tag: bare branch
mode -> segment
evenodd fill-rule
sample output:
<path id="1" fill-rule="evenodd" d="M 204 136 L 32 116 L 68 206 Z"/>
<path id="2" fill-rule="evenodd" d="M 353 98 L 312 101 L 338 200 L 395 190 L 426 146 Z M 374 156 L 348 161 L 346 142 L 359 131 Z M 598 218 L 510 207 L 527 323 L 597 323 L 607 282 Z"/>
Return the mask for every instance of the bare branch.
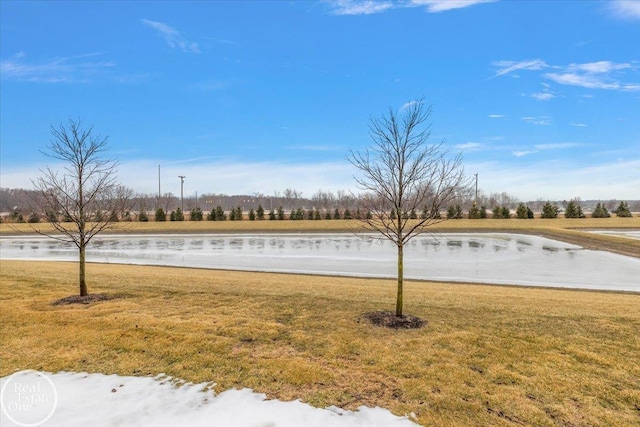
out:
<path id="1" fill-rule="evenodd" d="M 42 212 L 47 213 L 53 227 L 59 234 L 54 234 L 35 228 L 37 233 L 62 241 L 74 243 L 79 248 L 80 262 L 80 295 L 86 295 L 86 284 L 84 274 L 85 248 L 94 236 L 113 225 L 127 200 L 131 197 L 131 192 L 120 191 L 116 181 L 116 169 L 119 162 L 103 157 L 107 147 L 108 137 L 94 136 L 92 127 L 84 128 L 81 120 L 74 120 L 70 118 L 66 124 L 62 123 L 57 127 L 51 126 L 52 139 L 48 145 L 45 155 L 63 162 L 63 171 L 55 171 L 48 167 L 41 171 L 42 176 L 33 181 L 34 188 L 39 192 Z"/>
<path id="2" fill-rule="evenodd" d="M 398 247 L 398 299 L 395 314 L 402 315 L 402 249 L 407 242 L 416 236 L 427 231 L 429 226 L 441 221 L 439 212 L 468 186 L 470 182 L 465 178 L 460 155 L 450 160 L 442 143 L 428 144 L 431 133 L 430 126 L 427 121 L 431 113 L 431 107 L 426 107 L 422 99 L 411 103 L 397 112 L 390 108 L 386 115 L 370 119 L 369 132 L 373 144 L 363 151 L 351 151 L 347 157 L 348 161 L 362 173 L 355 180 L 358 188 L 364 192 L 359 199 L 359 208 L 370 214 L 361 220 L 367 229 L 379 233 Z M 411 218 L 411 213 L 424 209 L 423 217 L 417 219 Z"/>

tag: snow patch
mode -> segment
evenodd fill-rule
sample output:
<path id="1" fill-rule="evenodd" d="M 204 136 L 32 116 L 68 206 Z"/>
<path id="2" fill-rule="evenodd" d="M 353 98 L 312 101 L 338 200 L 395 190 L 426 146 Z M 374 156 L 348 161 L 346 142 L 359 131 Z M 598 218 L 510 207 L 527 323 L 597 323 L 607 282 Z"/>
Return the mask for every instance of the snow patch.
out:
<path id="1" fill-rule="evenodd" d="M 90 425 L 94 427 L 109 426 L 173 426 L 188 425 L 192 427 L 206 426 L 253 427 L 319 427 L 334 426 L 338 427 L 375 426 L 412 427 L 418 426 L 406 417 L 395 416 L 385 409 L 361 406 L 357 411 L 350 411 L 332 406 L 325 409 L 315 408 L 298 400 L 287 402 L 266 399 L 266 395 L 254 392 L 250 389 L 231 389 L 216 395 L 212 389 L 213 383 L 192 384 L 163 375 L 155 377 L 137 377 L 81 373 L 62 372 L 54 374 L 43 373 L 53 381 L 58 397 L 57 406 L 53 415 L 44 425 L 69 427 Z M 36 381 L 41 373 L 31 371 L 23 374 L 23 382 Z M 3 413 L 0 424 L 4 427 L 16 425 Z M 12 377 L 8 376 L 0 379 L 0 383 L 4 384 Z"/>

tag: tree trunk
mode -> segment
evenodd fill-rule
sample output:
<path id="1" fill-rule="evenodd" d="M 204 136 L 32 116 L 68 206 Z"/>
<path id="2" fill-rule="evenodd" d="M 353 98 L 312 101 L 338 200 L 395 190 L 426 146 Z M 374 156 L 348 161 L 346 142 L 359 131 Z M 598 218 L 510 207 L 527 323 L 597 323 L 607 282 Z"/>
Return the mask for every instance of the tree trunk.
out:
<path id="1" fill-rule="evenodd" d="M 403 315 L 403 244 L 398 244 L 397 249 L 398 247 L 397 268 L 398 266 L 397 285 L 397 293 L 396 312 L 396 316 L 399 317 Z"/>
<path id="2" fill-rule="evenodd" d="M 79 250 L 79 276 L 80 296 L 86 296 L 88 292 L 86 283 L 85 274 L 85 245 L 82 241 Z"/>

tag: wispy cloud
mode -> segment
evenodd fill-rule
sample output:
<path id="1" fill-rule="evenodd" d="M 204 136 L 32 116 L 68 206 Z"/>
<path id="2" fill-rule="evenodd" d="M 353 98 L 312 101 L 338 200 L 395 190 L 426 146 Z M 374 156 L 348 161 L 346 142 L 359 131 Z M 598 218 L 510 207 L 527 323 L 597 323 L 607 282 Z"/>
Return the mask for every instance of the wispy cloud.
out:
<path id="1" fill-rule="evenodd" d="M 628 63 L 622 63 L 618 64 L 608 61 L 598 61 L 596 62 L 577 64 L 573 63 L 567 66 L 567 70 L 571 72 L 584 72 L 593 74 L 602 73 L 608 73 L 613 71 L 627 69 L 631 69 L 635 67 Z"/>
<path id="2" fill-rule="evenodd" d="M 613 15 L 619 18 L 627 20 L 640 20 L 640 1 L 634 0 L 616 0 L 608 2 L 608 6 L 609 10 L 613 13 Z"/>
<path id="3" fill-rule="evenodd" d="M 419 103 L 421 101 L 416 100 L 412 100 L 412 101 L 407 102 L 400 107 L 400 111 L 404 110 L 405 109 L 409 108 Z"/>
<path id="4" fill-rule="evenodd" d="M 640 90 L 640 84 L 632 83 L 622 83 L 611 76 L 609 72 L 592 72 L 587 71 L 583 72 L 548 73 L 546 73 L 542 76 L 559 84 L 583 87 L 590 89 L 602 89 L 628 91 L 636 91 Z"/>
<path id="5" fill-rule="evenodd" d="M 516 61 L 496 61 L 491 64 L 498 68 L 497 69 L 494 77 L 505 75 L 516 71 L 523 70 L 540 70 L 548 67 L 548 65 L 543 61 L 539 59 L 532 59 L 534 60 Z"/>
<path id="6" fill-rule="evenodd" d="M 589 125 L 582 123 L 570 123 L 571 126 L 578 127 L 586 127 Z"/>
<path id="7" fill-rule="evenodd" d="M 488 117 L 491 118 L 504 118 L 505 116 L 506 115 L 498 114 L 489 114 Z"/>
<path id="8" fill-rule="evenodd" d="M 199 45 L 184 38 L 180 32 L 174 28 L 164 23 L 145 19 L 140 20 L 144 25 L 154 29 L 160 37 L 164 39 L 169 47 L 173 49 L 178 49 L 187 53 L 200 53 Z"/>
<path id="9" fill-rule="evenodd" d="M 538 125 L 547 126 L 551 124 L 551 120 L 548 116 L 544 116 L 536 117 L 526 116 L 528 117 L 522 117 L 522 120 L 526 122 L 531 124 Z"/>
<path id="10" fill-rule="evenodd" d="M 512 151 L 512 154 L 516 157 L 523 157 L 532 154 L 536 153 L 537 151 L 526 150 L 522 150 L 520 151 Z"/>
<path id="11" fill-rule="evenodd" d="M 98 61 L 87 59 L 105 55 L 102 53 L 93 53 L 67 57 L 59 57 L 46 60 L 42 62 L 30 62 L 26 60 L 27 56 L 24 52 L 20 52 L 9 59 L 0 61 L 0 74 L 3 79 L 50 83 L 85 83 L 110 73 L 116 66 L 116 62 L 109 60 Z"/>
<path id="12" fill-rule="evenodd" d="M 467 142 L 469 143 L 458 144 L 453 147 L 457 150 L 470 152 L 471 151 L 478 151 L 482 149 L 483 148 L 483 144 L 482 143 L 474 142 Z"/>
<path id="13" fill-rule="evenodd" d="M 538 153 L 542 151 L 557 150 L 567 149 L 577 147 L 582 145 L 582 144 L 571 142 L 565 142 L 563 143 L 558 143 L 538 144 L 534 145 L 533 149 L 517 150 L 512 151 L 513 156 L 518 157 L 524 157 L 529 155 Z"/>
<path id="14" fill-rule="evenodd" d="M 430 13 L 437 13 L 455 9 L 459 9 L 464 8 L 478 4 L 494 2 L 498 0 L 411 0 L 407 1 L 393 0 L 382 1 L 380 0 L 331 0 L 327 2 L 333 15 L 369 15 L 384 12 L 391 9 L 404 8 L 421 8 Z"/>
<path id="15" fill-rule="evenodd" d="M 331 9 L 331 13 L 337 15 L 366 15 L 378 13 L 385 11 L 394 7 L 394 3 L 390 1 L 379 1 L 369 0 L 365 1 L 349 0 L 338 0 L 329 2 Z"/>
<path id="16" fill-rule="evenodd" d="M 236 46 L 240 46 L 243 44 L 242 43 L 232 40 L 224 39 L 209 37 L 203 37 L 203 39 L 211 41 L 215 43 L 229 45 Z"/>
<path id="17" fill-rule="evenodd" d="M 530 95 L 533 98 L 540 101 L 547 101 L 556 97 L 555 96 L 554 94 L 549 92 L 540 92 L 538 93 L 534 93 Z"/>
<path id="18" fill-rule="evenodd" d="M 540 144 L 536 144 L 534 147 L 538 150 L 557 150 L 562 149 L 573 148 L 581 145 L 582 144 L 571 142 L 566 142 L 562 143 L 556 143 Z"/>
<path id="19" fill-rule="evenodd" d="M 419 7 L 421 6 L 426 8 L 428 12 L 434 13 L 456 9 L 464 8 L 478 4 L 487 3 L 493 2 L 498 0 L 411 0 L 411 4 Z"/>
<path id="20" fill-rule="evenodd" d="M 609 61 L 599 61 L 587 63 L 573 63 L 563 66 L 551 65 L 539 59 L 520 61 L 497 61 L 492 64 L 497 68 L 493 77 L 502 76 L 524 70 L 531 71 L 545 71 L 540 77 L 562 85 L 577 86 L 590 89 L 599 89 L 625 91 L 640 91 L 640 83 L 633 83 L 623 82 L 619 79 L 624 76 L 625 71 L 640 69 L 638 62 L 622 63 L 617 63 Z M 542 100 L 548 100 L 554 97 L 550 90 L 530 95 L 535 99 Z"/>
<path id="21" fill-rule="evenodd" d="M 529 95 L 531 97 L 539 101 L 547 101 L 552 99 L 556 97 L 556 96 L 552 91 L 549 84 L 545 83 L 542 83 L 543 88 L 541 92 L 534 93 Z"/>

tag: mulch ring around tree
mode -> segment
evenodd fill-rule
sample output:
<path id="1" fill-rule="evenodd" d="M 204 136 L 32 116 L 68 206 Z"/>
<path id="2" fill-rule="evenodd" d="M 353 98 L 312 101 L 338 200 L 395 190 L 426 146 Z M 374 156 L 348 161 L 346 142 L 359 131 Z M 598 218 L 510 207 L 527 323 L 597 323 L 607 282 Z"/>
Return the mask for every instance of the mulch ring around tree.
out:
<path id="1" fill-rule="evenodd" d="M 61 305 L 84 304 L 90 304 L 96 302 L 104 301 L 114 299 L 119 297 L 115 295 L 99 294 L 89 294 L 84 296 L 75 295 L 59 299 L 53 302 L 52 305 L 57 306 Z"/>
<path id="2" fill-rule="evenodd" d="M 427 321 L 415 316 L 409 315 L 396 316 L 392 311 L 377 311 L 375 312 L 364 313 L 364 317 L 374 325 L 394 329 L 418 329 L 426 325 Z"/>

